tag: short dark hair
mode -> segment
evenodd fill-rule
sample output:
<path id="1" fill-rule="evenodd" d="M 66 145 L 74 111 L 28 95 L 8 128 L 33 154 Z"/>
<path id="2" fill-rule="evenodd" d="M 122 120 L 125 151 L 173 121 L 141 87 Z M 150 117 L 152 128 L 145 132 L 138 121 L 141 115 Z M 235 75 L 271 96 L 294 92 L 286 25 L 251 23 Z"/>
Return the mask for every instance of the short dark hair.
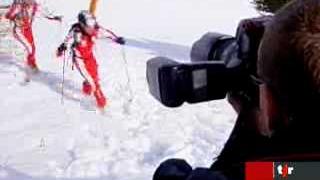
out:
<path id="1" fill-rule="evenodd" d="M 293 0 L 286 5 L 276 13 L 273 19 L 267 27 L 261 42 L 258 54 L 257 70 L 259 75 L 271 89 L 282 104 L 292 112 L 296 112 L 308 108 L 309 102 L 316 102 L 320 104 L 319 96 L 320 88 L 320 1 L 316 0 Z"/>

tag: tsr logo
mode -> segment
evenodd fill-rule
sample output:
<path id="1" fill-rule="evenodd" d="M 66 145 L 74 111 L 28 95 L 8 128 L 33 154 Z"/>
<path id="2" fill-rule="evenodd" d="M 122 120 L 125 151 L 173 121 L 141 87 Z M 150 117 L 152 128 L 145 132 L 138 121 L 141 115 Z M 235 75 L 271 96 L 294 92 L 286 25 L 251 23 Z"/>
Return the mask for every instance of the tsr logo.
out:
<path id="1" fill-rule="evenodd" d="M 293 167 L 289 167 L 287 163 L 285 164 L 283 165 L 285 166 L 280 165 L 279 164 L 277 168 L 278 174 L 282 176 L 282 178 L 286 178 L 290 175 L 294 173 L 293 172 L 294 168 Z"/>

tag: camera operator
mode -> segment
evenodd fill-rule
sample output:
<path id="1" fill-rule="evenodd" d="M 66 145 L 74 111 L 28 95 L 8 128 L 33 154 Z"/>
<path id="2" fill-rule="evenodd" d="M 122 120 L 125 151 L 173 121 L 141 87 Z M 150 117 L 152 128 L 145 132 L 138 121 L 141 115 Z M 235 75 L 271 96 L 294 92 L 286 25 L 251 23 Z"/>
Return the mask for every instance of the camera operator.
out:
<path id="1" fill-rule="evenodd" d="M 238 27 L 236 39 L 238 46 L 238 58 L 245 62 L 242 66 L 249 72 L 252 81 L 256 83 L 256 88 L 250 88 L 248 82 L 249 91 L 232 91 L 228 93 L 228 99 L 238 113 L 238 117 L 234 128 L 222 151 L 210 168 L 197 168 L 193 170 L 189 164 L 183 160 L 171 159 L 164 162 L 156 169 L 153 180 L 233 180 L 244 179 L 244 163 L 248 161 L 308 161 L 320 160 L 320 142 L 316 139 L 320 136 L 318 133 L 320 125 L 318 109 L 320 102 L 319 92 L 320 86 L 319 79 L 320 75 L 319 50 L 320 43 L 312 36 L 318 23 L 300 17 L 283 11 L 274 16 L 243 20 Z M 301 24 L 309 27 L 310 29 L 301 27 Z M 307 20 L 309 23 L 300 23 Z"/>
<path id="2" fill-rule="evenodd" d="M 162 163 L 157 169 L 152 180 L 203 180 L 207 179 L 214 180 L 231 180 L 244 179 L 244 162 L 250 158 L 254 158 L 264 152 L 266 144 L 269 140 L 268 136 L 264 136 L 270 134 L 269 129 L 265 128 L 265 123 L 261 123 L 259 119 L 260 114 L 258 104 L 252 102 L 259 101 L 258 92 L 251 93 L 249 98 L 247 92 L 239 91 L 233 91 L 228 93 L 228 99 L 231 104 L 238 113 L 239 115 L 237 119 L 236 124 L 232 132 L 230 137 L 221 153 L 214 164 L 209 168 L 196 168 L 194 171 L 186 161 L 179 159 L 170 159 Z M 231 51 L 237 51 L 237 58 L 241 59 L 244 62 L 242 66 L 248 71 L 256 76 L 257 51 L 266 25 L 273 18 L 270 16 L 263 16 L 265 17 L 254 18 L 242 20 L 239 24 L 236 35 L 237 48 L 229 50 Z M 230 58 L 226 64 L 231 64 L 234 59 Z"/>

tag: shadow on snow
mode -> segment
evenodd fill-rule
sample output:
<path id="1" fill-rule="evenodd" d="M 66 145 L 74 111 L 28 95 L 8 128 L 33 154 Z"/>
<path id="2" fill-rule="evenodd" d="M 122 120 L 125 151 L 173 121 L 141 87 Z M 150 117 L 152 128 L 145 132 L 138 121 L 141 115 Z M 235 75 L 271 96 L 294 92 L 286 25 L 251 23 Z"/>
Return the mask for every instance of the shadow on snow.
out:
<path id="1" fill-rule="evenodd" d="M 62 79 L 61 74 L 59 77 L 57 74 L 50 72 L 41 70 L 40 72 L 34 75 L 31 75 L 31 82 L 35 82 L 40 83 L 50 88 L 50 89 L 58 94 L 62 94 Z M 14 58 L 9 55 L 0 55 L 0 64 L 5 65 L 4 68 L 0 68 L 0 73 L 6 73 L 10 72 L 6 70 L 9 66 L 13 66 L 17 68 L 21 72 L 25 73 L 26 70 L 23 64 L 19 62 Z M 72 81 L 65 79 L 64 82 L 63 89 L 64 93 L 64 98 L 68 99 L 73 101 L 80 102 L 80 95 L 78 98 L 77 95 L 81 93 L 80 89 L 75 87 Z"/>

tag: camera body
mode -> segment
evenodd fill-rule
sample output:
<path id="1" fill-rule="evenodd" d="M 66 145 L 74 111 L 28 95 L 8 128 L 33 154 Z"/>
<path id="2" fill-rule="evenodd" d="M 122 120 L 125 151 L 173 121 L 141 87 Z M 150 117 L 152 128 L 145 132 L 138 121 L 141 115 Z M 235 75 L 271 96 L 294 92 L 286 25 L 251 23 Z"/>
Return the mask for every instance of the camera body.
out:
<path id="1" fill-rule="evenodd" d="M 257 104 L 258 92 L 258 86 L 259 82 L 257 79 L 256 70 L 257 54 L 260 41 L 264 32 L 265 27 L 270 18 L 269 16 L 257 18 L 242 20 L 237 28 L 237 32 L 235 37 L 223 34 L 210 32 L 204 35 L 197 41 L 193 44 L 191 52 L 191 63 L 180 63 L 165 57 L 157 57 L 150 59 L 147 63 L 147 79 L 149 86 L 149 90 L 152 95 L 164 105 L 170 107 L 177 107 L 181 105 L 185 102 L 192 103 L 221 99 L 224 99 L 228 93 L 232 94 L 236 94 L 240 96 L 246 101 L 253 104 Z"/>

